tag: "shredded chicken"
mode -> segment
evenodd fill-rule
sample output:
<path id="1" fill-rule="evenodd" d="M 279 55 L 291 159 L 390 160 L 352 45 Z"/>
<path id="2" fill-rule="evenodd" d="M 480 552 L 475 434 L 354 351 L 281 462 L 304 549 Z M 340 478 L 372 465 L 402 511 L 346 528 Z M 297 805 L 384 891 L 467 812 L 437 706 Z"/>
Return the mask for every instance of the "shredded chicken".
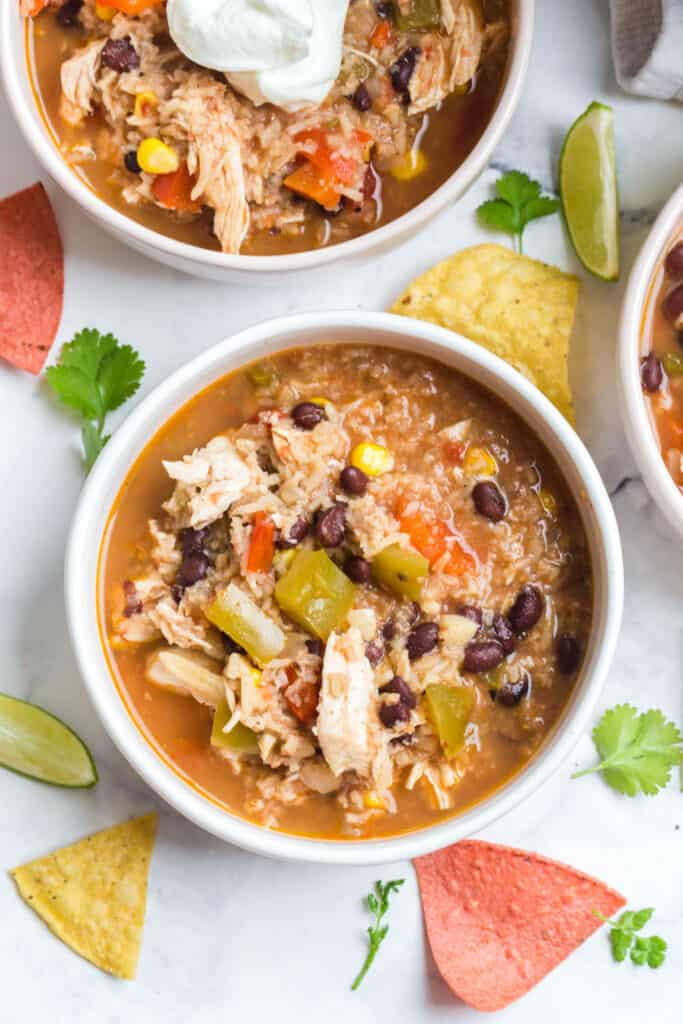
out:
<path id="1" fill-rule="evenodd" d="M 193 199 L 202 201 L 214 209 L 214 231 L 224 252 L 237 253 L 248 231 L 249 225 L 249 209 L 246 194 L 240 136 L 226 88 L 220 82 L 208 87 L 204 76 L 192 76 L 174 94 L 167 107 L 173 118 L 186 131 L 188 143 L 188 169 L 198 177 L 192 193 Z"/>
<path id="2" fill-rule="evenodd" d="M 223 653 L 221 644 L 212 638 L 209 630 L 208 623 L 199 622 L 184 614 L 179 610 L 172 598 L 168 597 L 157 602 L 156 606 L 147 613 L 150 620 L 158 629 L 170 645 L 202 651 L 207 654 L 220 658 Z"/>
<path id="3" fill-rule="evenodd" d="M 250 472 L 229 440 L 220 434 L 211 440 L 204 449 L 197 449 L 189 456 L 175 462 L 164 461 L 163 465 L 168 474 L 177 484 L 173 494 L 163 507 L 179 526 L 204 527 L 218 520 L 242 494 L 250 481 Z"/>
<path id="4" fill-rule="evenodd" d="M 410 81 L 409 88 L 411 103 L 408 111 L 412 114 L 423 112 L 434 107 L 454 91 L 470 82 L 479 67 L 484 39 L 484 24 L 477 0 L 442 0 L 442 23 L 448 35 L 429 33 L 421 38 L 420 46 L 422 51 Z"/>
<path id="5" fill-rule="evenodd" d="M 92 113 L 97 86 L 97 75 L 100 56 L 105 41 L 98 40 L 89 44 L 77 52 L 61 65 L 61 77 L 62 95 L 60 105 L 60 115 L 70 126 L 76 126 L 87 116 Z"/>

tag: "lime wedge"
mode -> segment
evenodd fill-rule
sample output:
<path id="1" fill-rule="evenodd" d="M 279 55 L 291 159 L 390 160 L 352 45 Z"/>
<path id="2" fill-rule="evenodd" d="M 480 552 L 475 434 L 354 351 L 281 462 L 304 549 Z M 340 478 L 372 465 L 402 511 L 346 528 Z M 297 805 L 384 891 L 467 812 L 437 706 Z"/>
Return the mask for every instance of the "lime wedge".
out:
<path id="1" fill-rule="evenodd" d="M 569 129 L 563 145 L 560 163 L 560 188 L 563 207 L 570 236 L 578 258 L 588 271 L 605 280 L 616 280 L 619 275 L 619 211 L 612 108 L 594 101 Z"/>
<path id="2" fill-rule="evenodd" d="M 90 752 L 76 734 L 61 721 L 40 707 L 0 693 L 0 766 L 36 780 L 58 786 L 74 788 L 92 787 L 98 780 L 96 768 Z"/>

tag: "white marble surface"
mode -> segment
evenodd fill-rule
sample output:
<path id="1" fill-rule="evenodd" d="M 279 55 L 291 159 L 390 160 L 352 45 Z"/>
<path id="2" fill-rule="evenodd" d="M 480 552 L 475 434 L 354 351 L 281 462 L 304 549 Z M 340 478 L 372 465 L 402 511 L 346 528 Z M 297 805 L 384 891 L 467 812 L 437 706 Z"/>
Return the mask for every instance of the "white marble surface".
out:
<path id="1" fill-rule="evenodd" d="M 62 560 L 66 534 L 81 482 L 76 429 L 50 402 L 40 382 L 2 366 L 0 372 L 1 490 L 0 689 L 43 703 L 72 723 L 93 749 L 102 779 L 93 791 L 73 793 L 41 787 L 4 772 L 0 777 L 0 1019 L 4 1024 L 112 1022 L 206 1024 L 227 1020 L 263 1022 L 472 1022 L 477 1015 L 454 1000 L 436 974 L 426 950 L 411 865 L 349 870 L 273 863 L 243 854 L 201 833 L 163 805 L 123 762 L 96 719 L 80 682 L 66 633 L 62 596 Z M 683 795 L 673 786 L 655 799 L 618 798 L 597 778 L 569 781 L 571 767 L 593 759 L 593 745 L 586 735 L 569 764 L 533 799 L 487 831 L 486 838 L 543 852 L 600 876 L 628 895 L 631 904 L 656 906 L 656 929 L 672 943 L 668 964 L 658 973 L 612 964 L 604 935 L 597 935 L 523 1001 L 499 1016 L 510 1024 L 610 1020 L 626 1023 L 679 1020 L 683 958 Z M 264 316 L 315 306 L 384 308 L 409 277 L 459 247 L 482 238 L 471 215 L 494 176 L 489 173 L 460 205 L 392 257 L 311 282 L 251 293 L 197 281 L 146 261 L 106 237 L 50 185 L 67 252 L 66 304 L 60 339 L 87 324 L 111 331 L 143 351 L 148 364 L 144 393 L 189 357 L 223 336 Z M 496 166 L 521 167 L 551 184 L 561 136 L 577 114 L 595 97 L 615 106 L 621 175 L 626 272 L 654 214 L 680 180 L 683 158 L 682 107 L 628 98 L 617 91 L 609 61 L 606 5 L 598 0 L 541 0 L 531 72 L 520 109 L 496 157 Z M 139 974 L 135 984 L 116 982 L 67 951 L 20 902 L 4 870 L 101 827 L 156 806 L 161 814 Z M 636 479 L 614 497 L 625 549 L 627 607 L 619 649 L 601 705 L 629 700 L 681 719 L 681 600 L 683 596 L 683 554 Z M 619 423 L 616 405 L 615 332 L 622 286 L 584 280 L 572 368 L 576 386 L 580 432 L 590 446 L 610 490 L 635 472 Z M 359 900 L 377 876 L 408 879 L 391 912 L 391 933 L 362 989 L 353 995 L 348 986 L 364 955 L 366 918 Z M 0 98 L 0 195 L 27 185 L 41 175 Z M 527 251 L 576 270 L 557 219 L 528 230 Z"/>

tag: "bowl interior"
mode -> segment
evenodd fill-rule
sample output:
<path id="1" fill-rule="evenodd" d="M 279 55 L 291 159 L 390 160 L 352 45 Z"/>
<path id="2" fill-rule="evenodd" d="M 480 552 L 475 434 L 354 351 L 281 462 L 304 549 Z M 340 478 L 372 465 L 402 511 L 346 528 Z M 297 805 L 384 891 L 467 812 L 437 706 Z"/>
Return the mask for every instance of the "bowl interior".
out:
<path id="1" fill-rule="evenodd" d="M 341 863 L 378 863 L 429 851 L 479 830 L 533 791 L 559 765 L 586 726 L 612 655 L 621 616 L 622 576 L 619 537 L 611 506 L 594 464 L 576 434 L 547 400 L 519 374 L 472 342 L 430 325 L 385 314 L 342 312 L 294 316 L 253 328 L 216 346 L 173 375 L 148 396 L 112 438 L 86 483 L 72 529 L 66 564 L 66 596 L 70 628 L 81 670 L 98 712 L 121 751 L 149 783 L 180 812 L 212 833 L 252 850 L 274 856 Z M 220 377 L 249 361 L 261 359 L 283 349 L 336 342 L 384 345 L 428 355 L 476 379 L 513 408 L 537 434 L 554 457 L 580 509 L 592 557 L 595 589 L 594 626 L 581 677 L 561 720 L 538 755 L 517 776 L 484 801 L 456 817 L 414 833 L 380 840 L 318 840 L 269 831 L 239 818 L 200 795 L 159 759 L 125 709 L 108 669 L 99 638 L 96 605 L 98 553 L 109 510 L 132 461 L 157 430 L 185 401 Z"/>
<path id="2" fill-rule="evenodd" d="M 162 235 L 127 217 L 104 202 L 64 161 L 40 114 L 28 71 L 30 55 L 26 48 L 24 26 L 16 3 L 0 4 L 0 67 L 9 101 L 24 135 L 39 159 L 62 188 L 95 220 L 113 234 L 146 254 L 184 270 L 221 279 L 228 270 L 272 274 L 321 266 L 332 261 L 378 250 L 402 242 L 448 204 L 460 197 L 485 167 L 517 104 L 528 64 L 533 30 L 534 0 L 511 0 L 511 42 L 508 63 L 500 96 L 494 114 L 480 139 L 466 159 L 450 178 L 427 198 L 394 221 L 364 235 L 330 247 L 290 255 L 262 256 L 231 255 L 197 247 Z"/>
<path id="3" fill-rule="evenodd" d="M 650 407 L 641 385 L 640 360 L 645 353 L 646 333 L 646 319 L 651 308 L 658 269 L 673 237 L 683 229 L 683 185 L 671 197 L 655 222 L 637 258 L 630 275 L 621 314 L 619 359 L 624 427 L 632 450 L 647 487 L 664 515 L 677 532 L 683 535 L 683 497 L 668 471 L 661 452 Z"/>

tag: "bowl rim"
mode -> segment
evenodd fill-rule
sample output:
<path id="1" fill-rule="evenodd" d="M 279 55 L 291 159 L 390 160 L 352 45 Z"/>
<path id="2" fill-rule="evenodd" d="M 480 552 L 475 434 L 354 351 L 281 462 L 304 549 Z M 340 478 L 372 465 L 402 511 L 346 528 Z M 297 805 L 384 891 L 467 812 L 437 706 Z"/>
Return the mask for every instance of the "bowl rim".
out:
<path id="1" fill-rule="evenodd" d="M 69 632 L 83 681 L 102 723 L 119 750 L 150 787 L 180 813 L 205 830 L 248 851 L 286 860 L 347 865 L 381 864 L 425 854 L 480 831 L 531 794 L 554 774 L 587 728 L 612 659 L 620 627 L 623 603 L 623 569 L 620 538 L 613 509 L 597 469 L 578 435 L 544 395 L 512 367 L 468 339 L 431 324 L 386 313 L 342 310 L 295 314 L 259 323 L 210 347 L 159 384 L 141 402 L 112 436 L 83 487 L 71 528 L 65 556 L 65 599 Z M 87 565 L 91 542 L 99 547 L 111 504 L 141 448 L 172 414 L 209 383 L 252 359 L 292 347 L 291 336 L 315 332 L 334 332 L 343 344 L 345 332 L 364 331 L 370 345 L 389 334 L 395 336 L 389 344 L 460 362 L 462 372 L 476 379 L 480 369 L 488 387 L 499 385 L 502 392 L 514 393 L 526 412 L 515 409 L 522 419 L 537 418 L 552 437 L 549 447 L 555 458 L 560 451 L 573 465 L 585 505 L 591 509 L 596 538 L 592 548 L 596 579 L 601 578 L 602 607 L 594 609 L 596 623 L 602 621 L 592 640 L 592 671 L 582 679 L 580 692 L 541 751 L 514 779 L 461 814 L 424 829 L 382 839 L 358 840 L 323 840 L 275 831 L 242 819 L 209 801 L 165 765 L 127 710 L 105 662 L 95 613 L 95 629 L 91 629 L 92 602 L 82 596 L 97 585 L 97 557 L 94 571 Z"/>
<path id="2" fill-rule="evenodd" d="M 668 244 L 677 227 L 683 228 L 683 185 L 680 185 L 661 210 L 640 250 L 629 276 L 622 305 L 619 328 L 619 372 L 622 420 L 632 452 L 648 490 L 659 508 L 674 530 L 683 536 L 683 496 L 667 470 L 653 425 L 647 401 L 642 389 L 640 374 L 640 359 L 642 352 L 642 324 L 654 276 Z"/>
<path id="3" fill-rule="evenodd" d="M 85 184 L 67 164 L 57 149 L 44 126 L 38 127 L 35 120 L 35 98 L 27 105 L 20 77 L 27 73 L 24 46 L 18 55 L 12 43 L 11 19 L 16 6 L 7 0 L 0 4 L 0 71 L 10 107 L 25 139 L 40 163 L 63 190 L 93 218 L 121 237 L 148 250 L 155 250 L 169 260 L 180 260 L 216 270 L 235 270 L 267 274 L 316 268 L 338 260 L 370 253 L 387 245 L 397 244 L 408 235 L 415 232 L 467 189 L 487 165 L 517 106 L 526 77 L 532 45 L 536 0 L 514 0 L 514 30 L 511 34 L 510 56 L 506 76 L 497 105 L 481 137 L 463 162 L 444 183 L 421 202 L 393 221 L 367 233 L 336 245 L 299 253 L 264 256 L 229 254 L 206 249 L 173 239 L 148 228 L 110 206 Z"/>

